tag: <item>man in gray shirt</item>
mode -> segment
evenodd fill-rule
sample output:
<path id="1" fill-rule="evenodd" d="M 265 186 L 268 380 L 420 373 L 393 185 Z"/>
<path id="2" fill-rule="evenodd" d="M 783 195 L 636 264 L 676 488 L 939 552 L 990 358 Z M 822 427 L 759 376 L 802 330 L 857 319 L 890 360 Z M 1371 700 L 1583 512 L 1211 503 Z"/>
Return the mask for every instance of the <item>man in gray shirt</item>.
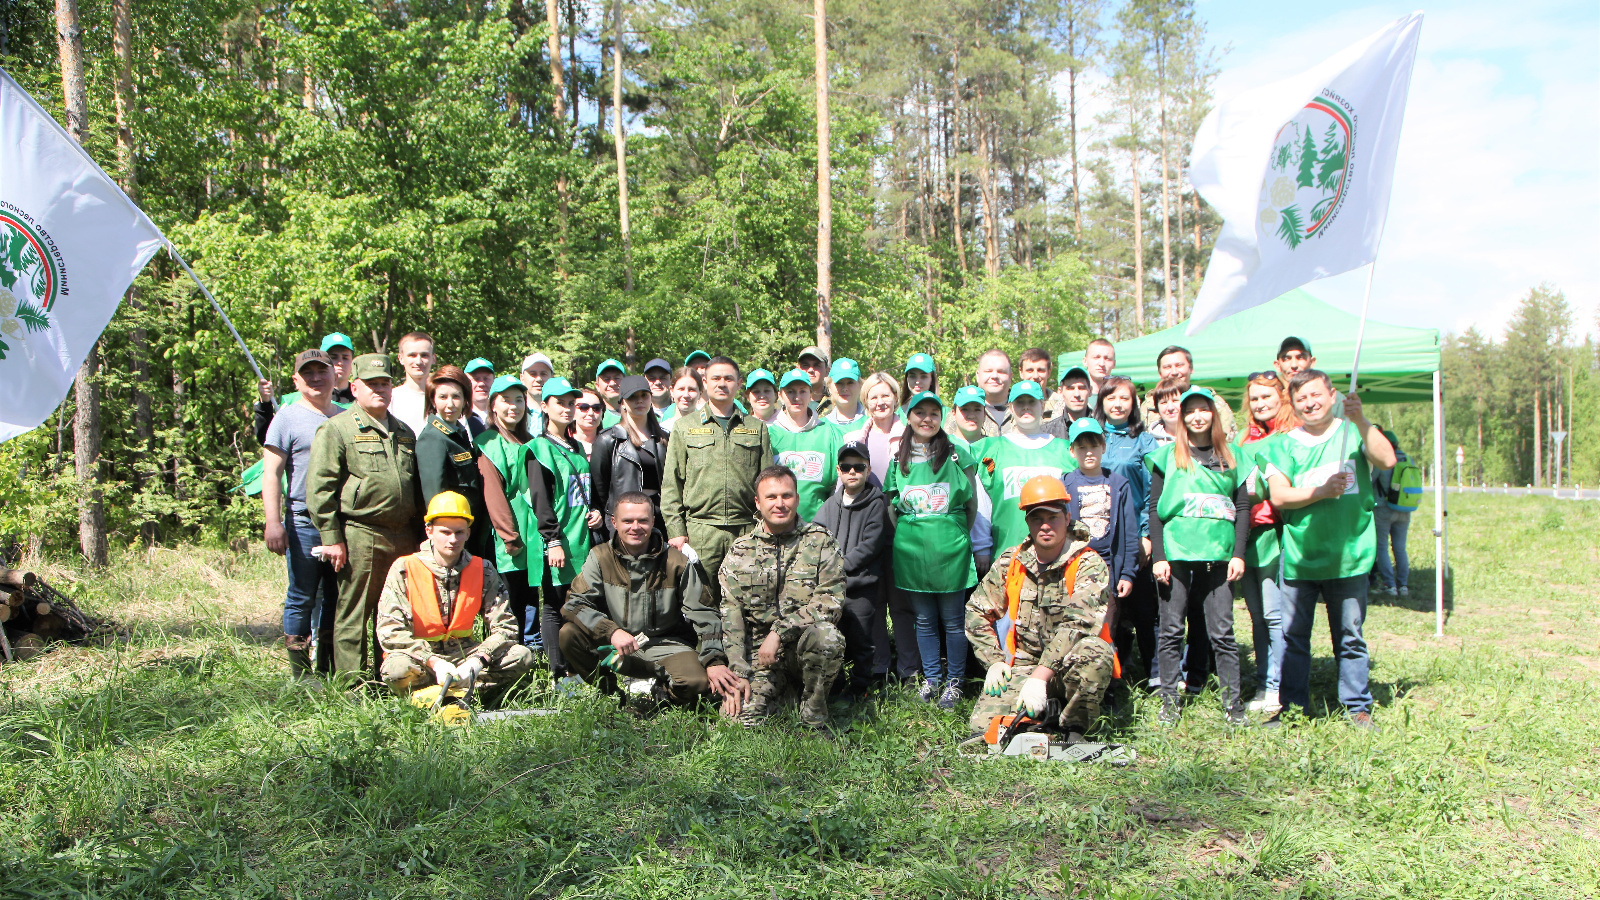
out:
<path id="1" fill-rule="evenodd" d="M 293 678 L 308 679 L 313 668 L 311 659 L 312 627 L 316 626 L 317 672 L 326 674 L 331 664 L 333 619 L 337 592 L 332 568 L 311 553 L 322 542 L 306 508 L 306 483 L 313 438 L 322 424 L 342 410 L 331 401 L 336 379 L 332 359 L 322 350 L 309 349 L 297 355 L 294 382 L 300 398 L 279 410 L 268 428 L 264 443 L 263 497 L 265 509 L 265 539 L 269 550 L 287 557 L 288 583 L 283 619 L 286 650 Z M 285 510 L 285 480 L 288 504 Z"/>

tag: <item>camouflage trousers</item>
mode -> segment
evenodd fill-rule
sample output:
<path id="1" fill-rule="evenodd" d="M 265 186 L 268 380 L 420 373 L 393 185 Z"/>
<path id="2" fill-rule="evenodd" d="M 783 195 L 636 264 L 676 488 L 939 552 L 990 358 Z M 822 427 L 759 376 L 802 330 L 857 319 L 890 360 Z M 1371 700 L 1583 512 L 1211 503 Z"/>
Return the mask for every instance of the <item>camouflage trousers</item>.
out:
<path id="1" fill-rule="evenodd" d="M 751 679 L 751 697 L 740 717 L 747 725 L 765 720 L 799 689 L 802 720 L 811 725 L 825 724 L 827 720 L 827 696 L 843 662 L 845 642 L 842 632 L 833 624 L 822 623 L 806 627 L 792 646 L 782 647 L 774 666 L 766 667 L 757 665 Z"/>
<path id="2" fill-rule="evenodd" d="M 1065 666 L 1055 672 L 1048 684 L 1048 696 L 1063 701 L 1063 709 L 1058 723 L 1062 728 L 1075 727 L 1085 729 L 1099 717 L 1103 699 L 1112 679 L 1113 669 L 1113 648 L 1097 635 L 1080 635 L 1066 659 Z M 1020 692 L 1033 669 L 1032 665 L 1023 664 L 1014 666 L 1010 680 L 1000 697 L 980 696 L 968 723 L 975 733 L 985 731 L 993 717 L 1011 714 L 1016 711 Z"/>
<path id="3" fill-rule="evenodd" d="M 485 702 L 496 697 L 498 692 L 534 666 L 535 658 L 532 650 L 520 644 L 510 644 L 495 658 L 490 660 L 488 665 L 478 677 L 475 692 Z M 403 697 L 437 682 L 433 670 L 402 654 L 392 653 L 385 656 L 380 668 L 381 677 L 395 694 Z M 462 642 L 446 642 L 439 654 L 453 664 L 461 664 L 477 646 Z"/>

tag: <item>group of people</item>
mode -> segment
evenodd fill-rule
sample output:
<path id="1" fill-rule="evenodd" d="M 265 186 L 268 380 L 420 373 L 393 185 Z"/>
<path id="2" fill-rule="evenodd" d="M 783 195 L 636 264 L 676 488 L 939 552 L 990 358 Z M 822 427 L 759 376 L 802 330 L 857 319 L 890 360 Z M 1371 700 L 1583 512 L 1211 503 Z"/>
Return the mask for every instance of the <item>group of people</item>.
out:
<path id="1" fill-rule="evenodd" d="M 1272 367 L 1250 377 L 1239 416 L 1213 390 L 1191 384 L 1196 361 L 1182 346 L 1161 351 L 1159 383 L 1147 392 L 1116 372 L 1116 347 L 1097 338 L 1077 357 L 1026 350 L 1017 365 L 999 349 L 981 355 L 970 383 L 944 395 L 933 356 L 914 353 L 899 371 L 864 374 L 858 362 L 807 346 L 781 374 L 696 350 L 678 366 L 653 358 L 639 374 L 608 358 L 583 385 L 558 375 L 550 357 L 533 352 L 512 375 L 485 359 L 439 365 L 428 334 L 405 334 L 397 354 L 357 354 L 349 337 L 335 332 L 294 359 L 295 393 L 278 398 L 264 381 L 254 416 L 263 447 L 266 544 L 289 560 L 283 631 L 292 674 L 385 683 L 398 694 L 470 677 L 488 702 L 543 660 L 558 685 L 648 694 L 653 704 L 715 704 L 725 715 L 755 724 L 793 700 L 804 724 L 826 726 L 831 698 L 864 696 L 889 677 L 913 682 L 924 700 L 953 710 L 966 695 L 969 657 L 984 669 L 969 724 L 978 732 L 1008 713 L 1051 719 L 1074 740 L 1091 729 L 1116 678 L 1157 692 L 1161 722 L 1174 725 L 1215 669 L 1225 719 L 1241 726 L 1253 706 L 1274 726 L 1284 706 L 1309 707 L 1310 637 L 1318 602 L 1325 604 L 1339 671 L 1339 699 L 1356 725 L 1371 725 L 1367 648 L 1362 634 L 1384 473 L 1396 464 L 1394 441 L 1366 419 L 1359 397 L 1339 395 L 1302 338 L 1285 338 Z M 1252 620 L 1255 698 L 1247 703 L 1234 625 L 1236 587 Z"/>

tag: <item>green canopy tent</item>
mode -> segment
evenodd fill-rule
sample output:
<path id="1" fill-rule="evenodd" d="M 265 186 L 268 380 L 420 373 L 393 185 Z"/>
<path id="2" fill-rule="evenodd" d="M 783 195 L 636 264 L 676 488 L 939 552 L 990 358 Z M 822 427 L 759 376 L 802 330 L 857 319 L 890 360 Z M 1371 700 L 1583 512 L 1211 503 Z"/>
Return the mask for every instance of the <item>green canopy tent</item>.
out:
<path id="1" fill-rule="evenodd" d="M 1360 319 L 1324 302 L 1299 288 L 1270 302 L 1220 320 L 1193 337 L 1184 334 L 1187 322 L 1132 340 L 1115 343 L 1117 372 L 1148 389 L 1159 383 L 1158 353 L 1172 345 L 1185 347 L 1194 357 L 1193 383 L 1213 388 L 1236 409 L 1243 409 L 1244 385 L 1252 373 L 1271 368 L 1281 341 L 1292 334 L 1309 344 L 1318 368 L 1328 373 L 1339 390 L 1348 390 Z M 1442 636 L 1444 584 L 1448 564 L 1445 517 L 1440 346 L 1438 330 L 1395 326 L 1368 319 L 1362 336 L 1358 391 L 1364 403 L 1432 402 L 1434 413 L 1434 466 L 1436 565 L 1436 634 Z"/>

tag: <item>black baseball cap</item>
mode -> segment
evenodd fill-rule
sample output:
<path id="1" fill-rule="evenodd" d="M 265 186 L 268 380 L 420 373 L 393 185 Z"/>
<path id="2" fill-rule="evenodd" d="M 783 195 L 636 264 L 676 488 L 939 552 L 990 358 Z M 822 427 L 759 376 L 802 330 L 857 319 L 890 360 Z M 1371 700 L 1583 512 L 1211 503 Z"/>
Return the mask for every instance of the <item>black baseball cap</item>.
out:
<path id="1" fill-rule="evenodd" d="M 859 441 L 852 441 L 842 444 L 837 453 L 837 459 L 842 461 L 846 455 L 852 455 L 857 456 L 870 463 L 871 457 L 868 446 L 865 442 Z"/>
<path id="2" fill-rule="evenodd" d="M 1275 358 L 1282 359 L 1290 349 L 1298 349 L 1308 357 L 1314 356 L 1311 346 L 1301 338 L 1296 336 L 1290 336 L 1283 339 L 1281 343 Z"/>
<path id="3" fill-rule="evenodd" d="M 660 358 L 656 358 L 649 361 L 645 366 L 642 371 L 648 373 L 650 370 L 658 368 L 663 369 L 670 374 L 673 370 L 672 366 L 667 360 Z"/>

